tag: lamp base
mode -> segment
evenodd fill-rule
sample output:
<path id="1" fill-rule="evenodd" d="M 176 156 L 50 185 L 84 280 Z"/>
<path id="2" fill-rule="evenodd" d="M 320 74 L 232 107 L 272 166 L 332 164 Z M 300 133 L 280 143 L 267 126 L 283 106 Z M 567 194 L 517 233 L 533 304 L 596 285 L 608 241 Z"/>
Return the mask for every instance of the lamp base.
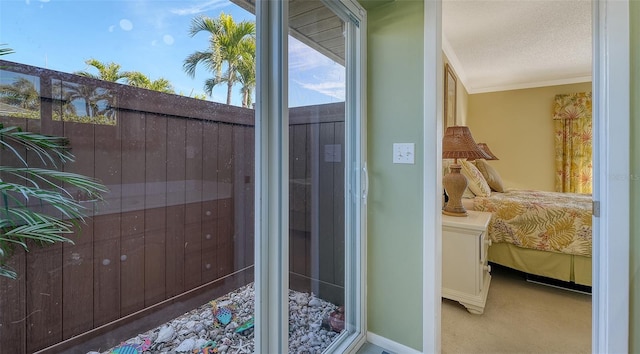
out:
<path id="1" fill-rule="evenodd" d="M 468 214 L 466 210 L 462 212 L 458 212 L 448 211 L 443 209 L 442 212 L 442 214 L 450 216 L 459 217 L 464 217 L 468 216 Z"/>
<path id="2" fill-rule="evenodd" d="M 468 184 L 466 177 L 460 173 L 461 165 L 456 164 L 449 165 L 450 173 L 444 176 L 442 182 L 449 199 L 442 211 L 445 215 L 460 217 L 469 216 L 461 201 L 463 194 Z"/>

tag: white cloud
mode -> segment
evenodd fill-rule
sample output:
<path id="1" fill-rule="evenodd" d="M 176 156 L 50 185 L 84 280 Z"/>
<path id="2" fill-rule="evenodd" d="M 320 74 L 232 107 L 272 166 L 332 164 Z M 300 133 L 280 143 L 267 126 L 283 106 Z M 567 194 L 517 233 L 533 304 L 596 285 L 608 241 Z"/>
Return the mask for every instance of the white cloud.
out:
<path id="1" fill-rule="evenodd" d="M 213 10 L 228 6 L 230 3 L 229 1 L 221 0 L 210 0 L 204 2 L 187 7 L 183 8 L 171 9 L 171 12 L 178 15 L 191 15 Z"/>
<path id="2" fill-rule="evenodd" d="M 108 27 L 108 31 L 111 32 L 113 32 L 115 29 L 115 25 L 112 25 Z"/>
<path id="3" fill-rule="evenodd" d="M 345 101 L 345 96 L 346 90 L 344 81 L 334 81 L 332 82 L 310 83 L 306 83 L 298 82 L 303 88 L 318 92 L 327 96 L 335 98 L 341 101 Z"/>
<path id="4" fill-rule="evenodd" d="M 289 37 L 289 70 L 291 79 L 301 87 L 340 100 L 344 100 L 346 91 L 345 84 L 345 69 L 342 65 L 335 62 L 324 55 L 292 37 Z"/>
<path id="5" fill-rule="evenodd" d="M 334 64 L 334 61 L 303 43 L 290 36 L 289 39 L 289 70 L 294 72 L 311 70 L 315 68 L 328 66 Z"/>
<path id="6" fill-rule="evenodd" d="M 127 31 L 129 31 L 133 29 L 133 24 L 130 20 L 126 19 L 121 19 L 119 23 L 120 26 L 122 30 Z"/>

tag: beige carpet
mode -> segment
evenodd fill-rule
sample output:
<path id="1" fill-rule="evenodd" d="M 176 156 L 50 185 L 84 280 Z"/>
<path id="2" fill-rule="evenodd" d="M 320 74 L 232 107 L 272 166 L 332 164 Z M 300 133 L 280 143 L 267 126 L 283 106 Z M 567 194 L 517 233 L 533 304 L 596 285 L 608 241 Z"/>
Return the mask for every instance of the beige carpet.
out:
<path id="1" fill-rule="evenodd" d="M 481 315 L 473 315 L 457 302 L 443 299 L 442 308 L 442 353 L 591 353 L 591 296 L 528 282 L 519 273 L 503 268 L 494 267 L 485 312 Z"/>

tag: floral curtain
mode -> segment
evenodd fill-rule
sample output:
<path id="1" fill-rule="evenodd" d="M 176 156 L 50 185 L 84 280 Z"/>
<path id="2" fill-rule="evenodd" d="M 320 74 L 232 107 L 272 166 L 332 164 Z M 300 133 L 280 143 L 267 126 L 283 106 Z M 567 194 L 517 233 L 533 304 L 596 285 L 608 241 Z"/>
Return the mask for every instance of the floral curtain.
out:
<path id="1" fill-rule="evenodd" d="M 580 193 L 592 193 L 592 93 L 580 93 L 556 95 L 553 114 L 555 134 L 555 188 L 557 192 Z"/>

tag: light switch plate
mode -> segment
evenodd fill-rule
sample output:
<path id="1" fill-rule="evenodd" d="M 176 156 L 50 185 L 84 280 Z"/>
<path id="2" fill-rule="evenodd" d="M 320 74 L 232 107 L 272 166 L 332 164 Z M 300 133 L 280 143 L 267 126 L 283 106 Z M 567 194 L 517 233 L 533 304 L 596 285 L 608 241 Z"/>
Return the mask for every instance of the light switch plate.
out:
<path id="1" fill-rule="evenodd" d="M 400 164 L 415 164 L 415 143 L 393 143 L 393 163 Z"/>

